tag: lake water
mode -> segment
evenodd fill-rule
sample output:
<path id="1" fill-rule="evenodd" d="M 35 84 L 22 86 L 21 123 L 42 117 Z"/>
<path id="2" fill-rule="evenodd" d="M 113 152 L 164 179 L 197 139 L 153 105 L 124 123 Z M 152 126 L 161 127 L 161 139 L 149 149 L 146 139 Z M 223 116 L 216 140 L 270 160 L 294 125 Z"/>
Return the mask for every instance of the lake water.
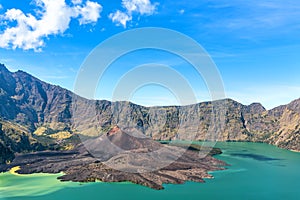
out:
<path id="1" fill-rule="evenodd" d="M 222 142 L 216 145 L 223 150 L 223 154 L 216 157 L 231 165 L 224 171 L 212 172 L 215 178 L 206 181 L 206 183 L 196 183 L 190 182 L 180 185 L 165 185 L 165 190 L 159 191 L 154 190 L 141 186 L 128 183 L 87 183 L 83 184 L 68 182 L 62 183 L 56 180 L 57 175 L 39 174 L 20 176 L 7 173 L 0 174 L 0 200 L 58 200 L 107 199 L 111 200 L 118 199 L 128 199 L 132 200 L 137 199 L 153 200 L 168 199 L 176 200 L 183 199 L 205 199 L 225 199 L 238 200 L 242 199 L 255 200 L 259 199 L 270 200 L 279 199 L 300 200 L 300 153 L 291 152 L 267 144 L 249 143 Z"/>

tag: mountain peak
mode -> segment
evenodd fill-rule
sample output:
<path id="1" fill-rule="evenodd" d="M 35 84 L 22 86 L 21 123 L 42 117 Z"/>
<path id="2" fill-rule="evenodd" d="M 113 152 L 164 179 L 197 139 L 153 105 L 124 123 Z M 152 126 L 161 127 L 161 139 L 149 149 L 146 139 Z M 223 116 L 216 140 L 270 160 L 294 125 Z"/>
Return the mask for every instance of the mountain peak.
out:
<path id="1" fill-rule="evenodd" d="M 13 73 L 18 76 L 25 76 L 33 78 L 37 79 L 39 79 L 26 72 L 22 70 L 19 70 Z"/>
<path id="2" fill-rule="evenodd" d="M 256 102 L 254 103 L 253 103 L 248 106 L 252 112 L 260 113 L 266 111 L 266 110 L 262 105 L 261 103 Z"/>
<path id="3" fill-rule="evenodd" d="M 299 113 L 300 113 L 300 98 L 298 99 L 297 99 L 288 104 L 287 107 L 291 110 L 293 110 Z"/>
<path id="4" fill-rule="evenodd" d="M 10 73 L 10 72 L 4 64 L 0 63 L 0 72 L 3 72 Z"/>

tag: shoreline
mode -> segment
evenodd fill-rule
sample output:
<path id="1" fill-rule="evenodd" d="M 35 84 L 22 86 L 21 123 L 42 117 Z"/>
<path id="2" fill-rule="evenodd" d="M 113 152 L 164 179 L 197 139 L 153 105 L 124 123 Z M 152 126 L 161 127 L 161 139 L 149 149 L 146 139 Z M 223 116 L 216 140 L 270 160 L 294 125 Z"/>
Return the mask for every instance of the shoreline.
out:
<path id="1" fill-rule="evenodd" d="M 12 167 L 9 171 L 10 174 L 18 176 L 20 176 L 22 175 L 16 172 L 18 171 L 22 168 L 19 166 L 14 166 L 16 167 Z"/>
<path id="2" fill-rule="evenodd" d="M 244 140 L 246 141 L 239 141 L 229 140 L 227 141 L 218 141 L 214 142 L 217 143 L 215 144 L 224 142 L 229 143 L 248 143 L 263 144 L 270 145 L 280 149 L 285 150 L 292 152 L 300 153 L 300 150 L 291 149 L 283 148 L 271 143 L 256 141 L 250 141 Z M 207 141 L 195 140 L 197 141 L 192 141 L 195 142 L 205 142 Z M 185 141 L 187 140 L 183 140 L 181 141 Z"/>
<path id="3" fill-rule="evenodd" d="M 136 169 L 135 166 L 139 166 L 144 160 L 140 159 L 130 158 L 131 164 L 123 171 L 111 167 L 108 165 L 116 166 L 117 159 L 113 155 L 109 161 L 110 163 L 106 164 L 108 161 L 104 161 L 100 162 L 89 155 L 87 157 L 84 151 L 83 153 L 77 152 L 38 152 L 27 154 L 20 154 L 13 162 L 8 172 L 13 175 L 20 176 L 40 172 L 44 174 L 56 174 L 57 171 L 64 171 L 64 173 L 56 178 L 63 182 L 69 181 L 74 182 L 94 182 L 97 180 L 100 182 L 129 182 L 145 186 L 153 189 L 160 190 L 164 189 L 163 184 L 166 183 L 181 184 L 186 181 L 200 182 L 204 182 L 204 178 L 211 178 L 207 171 L 226 170 L 222 167 L 228 164 L 209 155 L 199 161 L 197 151 L 187 150 L 182 156 L 166 167 L 157 171 L 141 175 L 138 173 L 130 173 L 130 169 Z M 173 155 L 173 153 L 178 147 L 173 146 L 168 148 L 163 153 L 164 156 Z M 151 141 L 145 141 L 151 144 L 161 147 L 161 144 Z M 48 168 L 43 166 L 49 166 L 49 163 L 57 163 Z M 129 153 L 120 156 L 126 157 Z"/>
<path id="4" fill-rule="evenodd" d="M 300 150 L 293 150 L 291 149 L 290 151 L 298 153 L 300 153 Z"/>

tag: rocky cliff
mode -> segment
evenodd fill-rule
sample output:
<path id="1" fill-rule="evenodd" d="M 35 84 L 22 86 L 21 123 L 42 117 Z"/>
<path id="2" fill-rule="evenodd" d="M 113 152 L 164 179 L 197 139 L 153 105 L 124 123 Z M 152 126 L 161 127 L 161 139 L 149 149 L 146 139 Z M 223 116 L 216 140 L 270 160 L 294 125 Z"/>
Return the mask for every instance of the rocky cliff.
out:
<path id="1" fill-rule="evenodd" d="M 230 99 L 226 99 L 213 102 L 204 102 L 188 106 L 144 107 L 128 102 L 116 102 L 88 100 L 80 97 L 65 89 L 44 82 L 23 71 L 11 72 L 4 66 L 0 64 L 0 120 L 0 162 L 9 162 L 13 157 L 13 152 L 36 151 L 43 149 L 71 149 L 80 142 L 78 136 L 98 136 L 106 132 L 116 125 L 122 128 L 132 127 L 156 140 L 192 140 L 217 139 L 221 141 L 245 141 L 264 142 L 276 145 L 283 148 L 294 150 L 300 150 L 299 134 L 300 128 L 300 98 L 287 105 L 283 105 L 267 111 L 260 103 L 244 105 Z M 217 120 L 223 120 L 222 128 L 216 128 Z"/>

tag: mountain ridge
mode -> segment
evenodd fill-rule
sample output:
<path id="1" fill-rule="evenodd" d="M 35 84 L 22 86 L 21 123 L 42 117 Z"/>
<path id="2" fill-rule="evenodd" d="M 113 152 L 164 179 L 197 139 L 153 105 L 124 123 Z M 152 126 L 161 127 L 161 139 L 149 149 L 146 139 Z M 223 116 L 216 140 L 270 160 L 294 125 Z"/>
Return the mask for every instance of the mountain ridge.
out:
<path id="1" fill-rule="evenodd" d="M 0 70 L 1 72 L 1 68 L 6 70 L 8 72 L 14 74 L 23 74 L 32 78 L 36 80 L 45 84 L 52 85 L 50 86 L 56 87 L 74 94 L 75 95 L 79 97 L 84 98 L 77 94 L 66 88 L 62 87 L 59 85 L 52 84 L 38 78 L 25 71 L 21 70 L 18 70 L 14 72 L 9 71 L 4 64 L 0 63 Z M 141 105 L 137 103 L 126 101 L 116 101 L 119 102 L 127 102 L 140 106 L 149 108 L 162 107 L 180 107 L 183 105 L 166 105 L 162 106 L 158 105 L 149 106 Z M 287 104 L 280 105 L 270 109 L 266 109 L 260 102 L 253 102 L 249 104 L 248 104 L 239 103 L 241 104 L 244 106 L 252 106 L 256 105 L 261 107 L 266 110 L 271 110 L 277 107 L 286 105 Z M 95 100 L 101 101 L 116 102 L 105 99 L 88 99 L 86 100 L 90 100 L 97 101 Z M 223 99 L 216 100 L 214 101 L 224 100 L 228 100 L 240 103 L 232 98 L 225 98 Z M 202 101 L 200 102 L 194 104 L 204 103 L 208 103 L 212 101 Z M 295 99 L 298 100 L 300 100 L 300 96 L 299 99 Z M 293 99 L 290 103 L 294 101 Z M 192 104 L 187 104 L 190 105 L 194 105 Z"/>
<path id="2" fill-rule="evenodd" d="M 13 74 L 23 74 L 32 78 L 40 82 L 45 84 L 50 85 L 53 87 L 57 87 L 68 92 L 72 93 L 77 96 L 83 98 L 84 98 L 68 89 L 55 84 L 47 83 L 47 81 L 42 80 L 34 76 L 27 72 L 22 70 L 18 70 L 14 72 L 9 71 L 6 67 L 5 65 L 0 63 L 0 69 L 3 68 L 7 71 Z M 225 99 L 213 100 L 215 101 L 224 100 L 233 101 L 239 103 L 244 106 L 249 106 L 249 107 L 253 106 L 257 106 L 260 107 L 265 110 L 269 111 L 281 106 L 285 106 L 287 104 L 280 105 L 270 109 L 266 109 L 260 102 L 253 102 L 249 104 L 244 104 L 237 101 L 232 98 L 223 98 Z M 138 104 L 133 102 L 129 102 L 130 103 L 140 106 L 149 108 L 162 107 L 181 107 L 181 105 L 166 105 L 162 106 L 158 105 L 148 106 Z M 106 99 L 99 99 L 98 101 L 102 101 L 115 102 Z M 195 103 L 195 104 L 204 103 L 208 103 L 212 101 L 202 101 L 201 102 Z M 96 99 L 88 99 L 86 100 L 96 101 L 98 100 Z M 119 102 L 127 102 L 129 101 L 116 101 Z M 296 100 L 300 100 L 300 97 L 297 99 Z M 290 103 L 294 101 L 293 99 Z M 193 105 L 194 104 L 189 104 L 189 105 Z"/>
<path id="3" fill-rule="evenodd" d="M 4 156 L 4 152 L 11 152 L 15 153 L 27 151 L 36 151 L 40 149 L 71 149 L 81 141 L 78 135 L 91 136 L 97 136 L 105 133 L 116 125 L 133 127 L 155 140 L 189 140 L 191 135 L 193 140 L 207 140 L 212 123 L 211 115 L 213 107 L 220 111 L 218 104 L 226 105 L 224 112 L 225 122 L 223 131 L 217 134 L 219 141 L 239 141 L 264 142 L 288 149 L 300 151 L 300 99 L 296 99 L 288 104 L 279 106 L 269 110 L 265 109 L 260 103 L 253 103 L 249 105 L 244 105 L 232 99 L 225 99 L 212 102 L 208 101 L 186 106 L 161 106 L 147 107 L 128 102 L 112 102 L 105 100 L 89 100 L 79 96 L 70 91 L 59 86 L 49 84 L 23 71 L 11 72 L 2 64 L 0 64 L 0 120 L 2 135 L 0 139 L 0 154 L 2 151 L 0 162 L 9 162 L 13 156 Z M 28 139 L 29 144 L 35 144 L 40 147 L 36 149 L 24 148 L 11 149 L 13 145 L 6 145 L 7 140 L 14 141 L 14 137 L 21 138 L 21 136 Z M 180 132 L 180 119 L 192 120 L 191 124 L 185 124 L 184 131 Z M 13 130 L 18 126 L 24 127 L 22 132 Z M 12 127 L 3 129 L 3 124 L 7 127 Z M 15 134 L 7 134 L 14 132 Z"/>

